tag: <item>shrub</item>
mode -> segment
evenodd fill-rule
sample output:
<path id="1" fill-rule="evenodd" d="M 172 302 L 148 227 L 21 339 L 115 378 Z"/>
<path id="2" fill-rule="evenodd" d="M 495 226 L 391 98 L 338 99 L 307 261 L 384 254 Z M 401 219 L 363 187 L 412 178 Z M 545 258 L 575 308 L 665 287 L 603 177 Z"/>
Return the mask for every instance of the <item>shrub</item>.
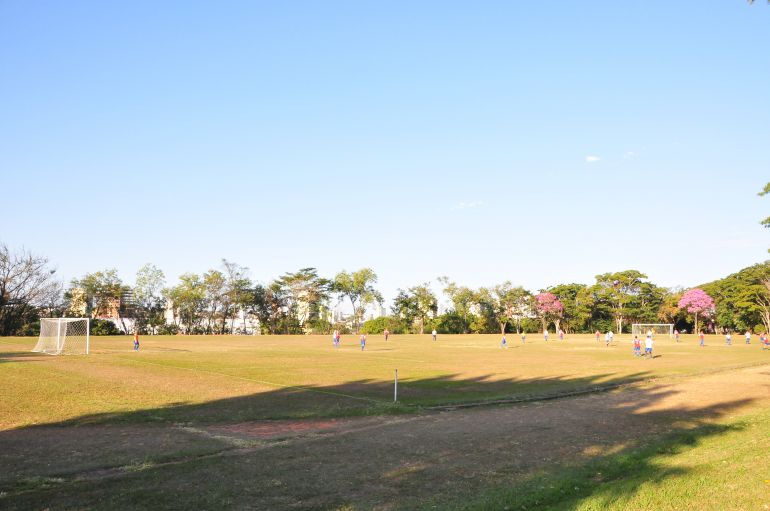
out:
<path id="1" fill-rule="evenodd" d="M 367 334 L 380 334 L 387 328 L 391 334 L 402 334 L 406 332 L 406 328 L 402 322 L 396 318 L 385 316 L 364 322 L 360 332 Z"/>
<path id="2" fill-rule="evenodd" d="M 114 323 L 108 320 L 100 319 L 92 319 L 90 323 L 90 334 L 96 336 L 123 335 L 123 332 L 120 331 Z"/>

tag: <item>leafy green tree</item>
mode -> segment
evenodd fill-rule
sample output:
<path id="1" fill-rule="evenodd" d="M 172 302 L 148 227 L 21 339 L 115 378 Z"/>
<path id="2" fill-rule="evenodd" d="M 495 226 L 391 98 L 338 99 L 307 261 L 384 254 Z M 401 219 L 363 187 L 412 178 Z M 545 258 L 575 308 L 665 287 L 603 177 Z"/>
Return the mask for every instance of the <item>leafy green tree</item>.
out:
<path id="1" fill-rule="evenodd" d="M 165 274 L 157 267 L 148 263 L 141 267 L 136 273 L 136 283 L 133 290 L 135 302 L 134 310 L 137 330 L 154 335 L 165 322 L 164 314 L 166 302 L 163 296 L 163 290 L 165 283 Z"/>
<path id="2" fill-rule="evenodd" d="M 295 319 L 288 314 L 289 306 L 289 300 L 286 294 L 286 290 L 279 282 L 275 281 L 266 286 L 258 284 L 252 289 L 251 294 L 247 308 L 248 312 L 258 318 L 261 331 L 267 334 L 290 333 L 299 333 L 301 329 Z"/>
<path id="3" fill-rule="evenodd" d="M 621 333 L 624 324 L 629 318 L 629 314 L 633 314 L 633 303 L 641 291 L 642 280 L 648 279 L 646 275 L 636 270 L 627 270 L 619 272 L 601 274 L 596 276 L 596 290 L 598 299 L 608 305 L 615 323 L 617 333 Z"/>
<path id="4" fill-rule="evenodd" d="M 506 325 L 510 324 L 515 328 L 517 333 L 520 333 L 522 319 L 531 313 L 532 307 L 530 294 L 520 286 L 514 287 L 510 281 L 506 282 L 484 291 L 484 295 L 488 302 L 501 333 L 504 334 L 506 330 Z"/>
<path id="5" fill-rule="evenodd" d="M 347 298 L 350 302 L 353 309 L 353 321 L 356 332 L 358 332 L 361 319 L 363 315 L 366 305 L 373 303 L 382 303 L 382 295 L 373 287 L 377 280 L 377 275 L 371 268 L 364 268 L 350 273 L 343 271 L 339 272 L 335 277 L 332 284 L 332 292 L 337 294 L 342 298 Z"/>
<path id="6" fill-rule="evenodd" d="M 722 328 L 743 330 L 755 328 L 760 323 L 770 330 L 770 260 L 743 269 L 722 279 L 700 286 L 715 299 L 716 321 Z"/>
<path id="7" fill-rule="evenodd" d="M 561 303 L 563 307 L 561 325 L 564 331 L 569 332 L 575 332 L 586 331 L 588 322 L 591 316 L 591 309 L 593 301 L 586 285 L 575 283 L 570 284 L 562 284 L 550 287 L 546 290 L 555 295 Z"/>
<path id="8" fill-rule="evenodd" d="M 331 283 L 328 279 L 319 277 L 316 268 L 303 268 L 294 273 L 286 273 L 276 281 L 284 288 L 289 314 L 294 316 L 297 322 L 304 327 L 308 323 L 318 324 L 325 304 L 329 298 Z M 324 318 L 324 322 L 328 323 Z"/>
<path id="9" fill-rule="evenodd" d="M 71 282 L 73 286 L 82 290 L 86 298 L 86 312 L 92 317 L 108 317 L 114 314 L 121 323 L 124 332 L 128 331 L 124 319 L 125 312 L 133 313 L 132 309 L 127 311 L 126 306 L 131 304 L 122 303 L 121 299 L 130 288 L 124 284 L 118 275 L 116 269 L 106 269 L 108 270 L 93 272 Z"/>
<path id="10" fill-rule="evenodd" d="M 467 332 L 467 324 L 463 318 L 454 311 L 452 310 L 436 317 L 434 324 L 434 326 L 438 333 L 445 334 L 463 334 Z"/>
<path id="11" fill-rule="evenodd" d="M 245 311 L 250 300 L 251 296 L 250 292 L 252 287 L 252 283 L 248 276 L 248 268 L 242 266 L 232 262 L 222 259 L 224 282 L 221 298 L 221 327 L 220 331 L 223 335 L 226 329 L 227 321 L 230 320 L 230 333 L 234 333 L 235 323 L 235 315 L 241 310 Z"/>
<path id="12" fill-rule="evenodd" d="M 205 332 L 209 334 L 214 333 L 216 325 L 222 314 L 226 297 L 226 280 L 224 274 L 218 270 L 212 269 L 203 274 L 203 285 L 205 290 L 204 299 L 204 308 L 206 317 L 205 322 Z"/>
<path id="13" fill-rule="evenodd" d="M 443 291 L 446 296 L 451 300 L 454 313 L 459 317 L 462 323 L 462 329 L 460 333 L 468 333 L 472 319 L 474 315 L 473 310 L 477 305 L 478 299 L 478 293 L 470 288 L 463 286 L 459 286 L 445 277 L 441 277 L 437 280 L 444 286 Z"/>
<path id="14" fill-rule="evenodd" d="M 470 329 L 474 333 L 493 333 L 499 331 L 499 324 L 496 312 L 496 300 L 489 288 L 480 288 L 475 294 L 474 313 L 471 319 Z"/>
<path id="15" fill-rule="evenodd" d="M 164 290 L 164 296 L 168 301 L 171 307 L 174 319 L 174 325 L 185 334 L 197 333 L 203 330 L 201 326 L 206 305 L 206 286 L 199 275 L 192 273 L 185 273 L 179 277 L 180 282 L 175 286 Z"/>
<path id="16" fill-rule="evenodd" d="M 414 286 L 406 290 L 399 289 L 392 308 L 394 314 L 406 324 L 408 328 L 418 325 L 418 333 L 424 334 L 426 323 L 430 318 L 435 318 L 438 308 L 438 303 L 436 297 L 429 287 L 428 282 L 420 285 Z"/>

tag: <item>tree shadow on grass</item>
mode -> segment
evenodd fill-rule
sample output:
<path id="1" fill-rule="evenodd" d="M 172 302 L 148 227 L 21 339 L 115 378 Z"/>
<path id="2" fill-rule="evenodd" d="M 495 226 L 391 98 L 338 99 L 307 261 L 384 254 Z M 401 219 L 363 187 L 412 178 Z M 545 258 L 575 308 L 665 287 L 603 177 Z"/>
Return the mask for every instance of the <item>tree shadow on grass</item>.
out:
<path id="1" fill-rule="evenodd" d="M 557 377 L 531 378 L 500 378 L 492 374 L 467 378 L 454 373 L 428 378 L 400 378 L 398 384 L 398 402 L 393 402 L 394 382 L 370 379 L 361 379 L 334 385 L 280 387 L 270 391 L 198 403 L 173 403 L 160 407 L 124 412 L 89 414 L 46 425 L 55 426 L 137 423 L 167 423 L 197 425 L 207 425 L 257 420 L 297 419 L 317 417 L 334 417 L 414 413 L 426 409 L 462 407 L 472 405 L 488 405 L 543 400 L 607 391 L 648 380 L 653 375 L 647 371 L 617 376 L 608 373 L 585 376 L 568 375 Z"/>
<path id="2" fill-rule="evenodd" d="M 11 352 L 0 352 L 0 363 L 16 362 L 27 361 L 40 361 L 49 356 L 44 354 L 32 352 L 22 352 L 15 351 Z"/>
<path id="3" fill-rule="evenodd" d="M 663 453 L 673 456 L 704 438 L 724 434 L 736 427 L 716 424 L 716 420 L 749 403 L 751 399 L 729 400 L 705 407 L 659 407 L 678 392 L 674 387 L 645 385 L 617 393 L 585 394 L 576 398 L 543 401 L 565 390 L 602 390 L 647 379 L 646 372 L 620 378 L 601 375 L 540 380 L 496 379 L 491 375 L 461 380 L 455 375 L 406 381 L 403 388 L 417 396 L 444 386 L 475 397 L 499 398 L 501 391 L 536 400 L 515 406 L 487 406 L 470 410 L 444 411 L 397 418 L 364 418 L 365 423 L 322 435 L 311 432 L 295 441 L 238 443 L 244 436 L 221 437 L 211 434 L 212 426 L 264 419 L 270 408 L 295 410 L 289 414 L 272 411 L 272 416 L 316 417 L 341 411 L 341 415 L 404 412 L 379 398 L 393 390 L 386 382 L 360 380 L 332 386 L 283 389 L 196 404 L 181 403 L 159 408 L 114 414 L 93 414 L 58 423 L 0 432 L 0 463 L 6 470 L 0 489 L 8 493 L 0 502 L 5 509 L 54 508 L 118 509 L 127 508 L 185 509 L 245 508 L 282 509 L 421 507 L 425 505 L 481 509 L 558 507 L 568 509 L 589 497 L 611 503 L 628 495 L 627 487 L 605 485 L 631 470 L 654 482 L 685 473 L 688 469 L 660 467 L 655 458 Z M 109 478 L 93 477 L 82 474 L 118 469 Z M 275 427 L 288 426 L 289 422 L 275 422 Z M 538 392 L 511 392 L 522 388 Z"/>
<path id="4" fill-rule="evenodd" d="M 668 479 L 686 476 L 699 468 L 672 463 L 680 455 L 700 445 L 707 439 L 745 430 L 744 423 L 720 423 L 716 421 L 751 403 L 753 399 L 741 399 L 701 408 L 682 408 L 675 410 L 639 412 L 634 405 L 628 410 L 639 418 L 639 429 L 602 453 L 586 453 L 583 457 L 547 466 L 525 478 L 508 485 L 498 484 L 479 489 L 475 496 L 462 502 L 433 499 L 431 506 L 446 509 L 479 510 L 484 509 L 635 509 L 640 505 L 632 500 L 644 487 L 657 487 Z M 682 508 L 707 508 L 695 500 L 689 503 L 688 498 L 698 499 L 697 493 L 684 490 L 679 503 Z M 649 395 L 639 401 L 644 409 L 651 405 Z M 678 424 L 667 429 L 660 425 Z M 717 486 L 721 481 L 709 481 Z"/>

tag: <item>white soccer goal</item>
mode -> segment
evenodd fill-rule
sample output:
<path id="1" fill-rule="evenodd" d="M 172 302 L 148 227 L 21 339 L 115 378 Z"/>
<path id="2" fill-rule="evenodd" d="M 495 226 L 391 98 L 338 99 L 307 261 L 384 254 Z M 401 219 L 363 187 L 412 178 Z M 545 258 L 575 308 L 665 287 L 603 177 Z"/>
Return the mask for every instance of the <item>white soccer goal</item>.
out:
<path id="1" fill-rule="evenodd" d="M 89 319 L 85 318 L 42 318 L 40 325 L 40 334 L 38 342 L 32 351 L 53 355 L 70 354 L 88 354 L 90 346 L 90 332 Z"/>
<path id="2" fill-rule="evenodd" d="M 647 333 L 651 331 L 654 336 L 659 335 L 666 335 L 670 338 L 673 337 L 674 324 L 632 324 L 632 335 L 637 335 L 641 338 L 646 337 Z"/>

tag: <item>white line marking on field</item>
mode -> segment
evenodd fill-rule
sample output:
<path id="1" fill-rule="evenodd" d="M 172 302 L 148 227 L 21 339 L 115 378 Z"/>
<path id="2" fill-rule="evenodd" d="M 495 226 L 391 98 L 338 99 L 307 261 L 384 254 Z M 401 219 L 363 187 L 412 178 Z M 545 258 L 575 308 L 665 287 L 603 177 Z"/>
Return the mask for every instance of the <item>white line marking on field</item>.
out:
<path id="1" fill-rule="evenodd" d="M 344 397 L 359 400 L 380 403 L 385 401 L 372 398 L 351 395 L 332 391 L 316 389 L 308 387 L 296 386 L 264 381 L 251 378 L 213 371 L 193 368 L 183 367 L 167 364 L 162 364 L 141 360 L 119 357 L 123 360 L 127 360 L 134 362 L 142 363 L 167 368 L 177 369 L 205 373 L 253 382 L 276 387 L 297 389 L 307 391 Z"/>

